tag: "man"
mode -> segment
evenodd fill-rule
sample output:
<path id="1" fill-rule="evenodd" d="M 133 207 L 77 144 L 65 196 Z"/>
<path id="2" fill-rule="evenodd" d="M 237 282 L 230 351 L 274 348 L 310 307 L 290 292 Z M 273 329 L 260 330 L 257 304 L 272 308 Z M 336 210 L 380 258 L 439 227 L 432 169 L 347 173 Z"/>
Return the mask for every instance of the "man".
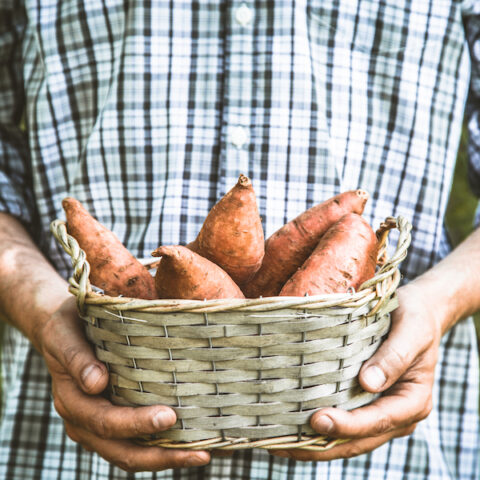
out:
<path id="1" fill-rule="evenodd" d="M 126 471 L 146 471 L 135 478 L 356 478 L 455 479 L 475 478 L 479 471 L 478 358 L 472 321 L 460 321 L 480 307 L 478 231 L 449 257 L 443 222 L 470 78 L 470 65 L 477 67 L 465 41 L 468 33 L 474 53 L 480 10 L 473 2 L 349 1 L 204 1 L 182 2 L 56 1 L 18 2 L 2 0 L 0 43 L 0 183 L 0 307 L 9 322 L 3 343 L 4 407 L 0 438 L 0 477 L 5 478 L 128 478 Z M 367 390 L 386 393 L 371 405 L 349 412 L 324 408 L 311 417 L 317 432 L 353 439 L 324 453 L 281 451 L 274 457 L 263 451 L 242 451 L 225 458 L 210 457 L 209 452 L 188 452 L 138 447 L 128 437 L 165 430 L 176 420 L 173 411 L 160 405 L 135 409 L 113 406 L 101 396 L 108 376 L 105 366 L 96 360 L 83 335 L 64 279 L 69 275 L 70 263 L 47 230 L 52 219 L 62 216 L 61 199 L 68 195 L 78 198 L 138 257 L 145 257 L 160 244 L 186 243 L 194 238 L 209 208 L 234 182 L 241 171 L 253 179 L 267 236 L 302 210 L 340 191 L 362 187 L 372 195 L 364 215 L 375 226 L 388 215 L 405 215 L 414 226 L 411 249 L 402 269 L 407 284 L 399 290 L 400 308 L 395 312 L 390 337 L 362 369 L 359 380 Z M 17 127 L 24 112 L 26 134 Z"/>

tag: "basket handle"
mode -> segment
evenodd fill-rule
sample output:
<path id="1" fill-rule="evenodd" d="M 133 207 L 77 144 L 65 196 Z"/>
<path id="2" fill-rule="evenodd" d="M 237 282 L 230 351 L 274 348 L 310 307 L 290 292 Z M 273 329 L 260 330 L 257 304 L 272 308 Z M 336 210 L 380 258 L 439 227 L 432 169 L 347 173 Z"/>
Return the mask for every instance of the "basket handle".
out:
<path id="1" fill-rule="evenodd" d="M 388 236 L 391 230 L 397 227 L 397 220 L 393 217 L 387 217 L 384 222 L 381 223 L 375 234 L 377 238 L 377 247 L 378 251 L 377 260 L 377 265 L 383 265 L 387 260 L 387 254 Z"/>
<path id="2" fill-rule="evenodd" d="M 69 279 L 69 284 L 77 290 L 76 296 L 78 311 L 83 314 L 85 313 L 85 299 L 88 293 L 92 291 L 91 285 L 89 280 L 90 266 L 86 258 L 86 254 L 80 247 L 76 239 L 68 234 L 65 221 L 57 219 L 51 222 L 50 229 L 52 233 L 65 252 L 71 257 L 71 262 L 74 270 L 72 275 Z"/>
<path id="3" fill-rule="evenodd" d="M 366 281 L 359 287 L 359 291 L 368 288 L 375 288 L 379 294 L 380 299 L 374 307 L 368 314 L 368 316 L 373 315 L 380 309 L 389 295 L 382 295 L 381 292 L 388 293 L 394 292 L 399 283 L 401 278 L 398 266 L 406 257 L 408 248 L 411 242 L 411 232 L 412 226 L 408 220 L 402 216 L 396 217 L 388 217 L 380 226 L 376 233 L 379 244 L 379 259 L 380 269 L 376 272 L 374 277 Z M 388 245 L 388 234 L 393 227 L 399 229 L 399 236 L 395 251 L 390 258 L 385 261 L 386 250 Z M 393 278 L 393 282 L 389 281 Z"/>

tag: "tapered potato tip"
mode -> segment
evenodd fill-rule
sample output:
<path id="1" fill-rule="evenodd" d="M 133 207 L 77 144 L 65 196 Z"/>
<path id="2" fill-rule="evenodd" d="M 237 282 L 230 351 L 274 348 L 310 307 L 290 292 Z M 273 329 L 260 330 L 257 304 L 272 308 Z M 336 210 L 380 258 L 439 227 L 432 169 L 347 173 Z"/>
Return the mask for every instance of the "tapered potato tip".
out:
<path id="1" fill-rule="evenodd" d="M 365 199 L 366 202 L 370 197 L 369 193 L 365 190 L 361 189 L 357 189 L 356 192 L 356 194 L 360 197 Z"/>
<path id="2" fill-rule="evenodd" d="M 240 174 L 236 185 L 246 188 L 252 187 L 251 179 L 243 174 Z"/>
<path id="3" fill-rule="evenodd" d="M 71 197 L 65 197 L 62 201 L 62 206 L 64 209 L 69 208 L 69 207 L 73 200 L 74 201 L 76 202 L 76 199 L 75 199 Z"/>
<path id="4" fill-rule="evenodd" d="M 74 210 L 78 210 L 83 212 L 88 213 L 86 209 L 81 202 L 73 197 L 65 197 L 62 201 L 62 206 L 64 210 L 67 214 L 73 211 Z"/>
<path id="5" fill-rule="evenodd" d="M 171 255 L 173 251 L 174 253 L 176 250 L 171 246 L 160 246 L 151 253 L 152 256 L 155 257 L 161 257 L 167 255 Z"/>
<path id="6" fill-rule="evenodd" d="M 356 194 L 359 198 L 361 202 L 361 205 L 360 210 L 355 210 L 354 209 L 355 213 L 361 214 L 362 213 L 365 206 L 370 197 L 369 193 L 365 190 L 361 189 L 357 189 L 355 192 Z"/>

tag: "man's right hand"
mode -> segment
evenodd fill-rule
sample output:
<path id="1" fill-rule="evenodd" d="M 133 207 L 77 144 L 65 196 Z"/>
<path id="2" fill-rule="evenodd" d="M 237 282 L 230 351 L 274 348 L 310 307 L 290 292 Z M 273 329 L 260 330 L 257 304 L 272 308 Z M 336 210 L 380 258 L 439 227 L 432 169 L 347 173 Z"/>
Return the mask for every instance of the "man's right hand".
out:
<path id="1" fill-rule="evenodd" d="M 64 421 L 68 436 L 89 451 L 95 451 L 106 460 L 129 472 L 148 471 L 156 471 L 173 468 L 198 466 L 207 464 L 210 460 L 210 454 L 205 451 L 172 450 L 156 447 L 142 447 L 129 440 L 134 437 L 164 431 L 173 425 L 176 420 L 175 411 L 165 406 L 131 407 L 116 406 L 100 395 L 108 383 L 108 373 L 106 367 L 96 359 L 91 347 L 86 341 L 76 309 L 75 300 L 72 296 L 66 300 L 44 325 L 38 333 L 37 344 L 44 358 L 52 379 L 52 389 L 55 408 Z"/>

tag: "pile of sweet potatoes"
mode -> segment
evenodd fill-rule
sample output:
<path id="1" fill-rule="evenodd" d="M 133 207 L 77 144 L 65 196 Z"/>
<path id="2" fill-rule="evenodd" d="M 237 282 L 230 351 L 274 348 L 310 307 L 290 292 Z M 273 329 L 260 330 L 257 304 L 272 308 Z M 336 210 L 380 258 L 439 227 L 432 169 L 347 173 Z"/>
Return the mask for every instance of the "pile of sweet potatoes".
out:
<path id="1" fill-rule="evenodd" d="M 67 230 L 78 242 L 85 253 L 90 265 L 90 281 L 108 295 L 147 299 L 188 299 L 255 298 L 271 296 L 299 296 L 347 292 L 354 290 L 375 274 L 378 252 L 378 238 L 362 215 L 368 196 L 364 190 L 346 191 L 308 209 L 276 231 L 265 241 L 254 189 L 249 178 L 241 174 L 237 183 L 209 212 L 197 237 L 187 245 L 161 246 L 151 253 L 160 259 L 154 276 L 137 260 L 132 256 L 115 235 L 88 213 L 81 203 L 70 197 L 64 199 L 63 206 L 66 214 Z"/>

